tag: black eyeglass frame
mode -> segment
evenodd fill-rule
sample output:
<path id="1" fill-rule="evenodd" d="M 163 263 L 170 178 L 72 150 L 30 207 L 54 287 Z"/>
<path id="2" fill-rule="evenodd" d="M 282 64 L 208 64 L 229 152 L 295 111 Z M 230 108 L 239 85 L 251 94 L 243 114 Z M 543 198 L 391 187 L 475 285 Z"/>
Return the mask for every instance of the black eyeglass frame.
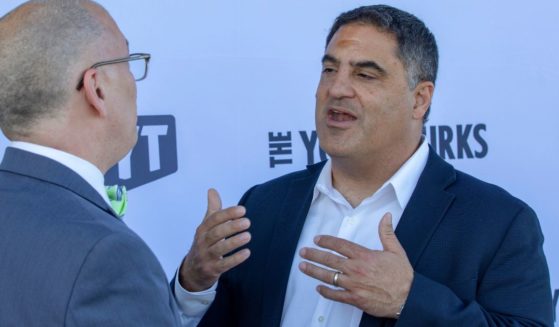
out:
<path id="1" fill-rule="evenodd" d="M 148 73 L 149 62 L 151 57 L 151 55 L 147 53 L 133 53 L 126 57 L 114 59 L 113 60 L 103 61 L 96 63 L 89 67 L 87 70 L 97 68 L 101 66 L 120 63 L 139 60 L 144 60 L 145 64 L 144 76 L 134 80 L 136 81 L 140 81 L 146 78 Z M 84 72 L 81 79 L 76 88 L 79 92 L 84 85 L 84 80 L 85 72 Z"/>

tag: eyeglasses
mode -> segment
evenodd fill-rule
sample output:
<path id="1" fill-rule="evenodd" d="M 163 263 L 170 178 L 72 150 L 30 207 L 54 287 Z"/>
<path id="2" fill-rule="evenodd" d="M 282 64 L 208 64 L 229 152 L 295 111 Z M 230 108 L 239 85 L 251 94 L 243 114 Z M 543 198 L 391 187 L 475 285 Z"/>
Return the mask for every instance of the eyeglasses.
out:
<path id="1" fill-rule="evenodd" d="M 133 53 L 126 57 L 107 61 L 103 61 L 96 63 L 87 69 L 92 69 L 97 68 L 101 66 L 120 63 L 127 62 L 129 63 L 129 68 L 135 80 L 136 81 L 140 81 L 146 78 L 148 70 L 148 65 L 151 55 L 146 53 Z M 84 77 L 83 75 L 76 88 L 79 92 L 84 85 Z"/>

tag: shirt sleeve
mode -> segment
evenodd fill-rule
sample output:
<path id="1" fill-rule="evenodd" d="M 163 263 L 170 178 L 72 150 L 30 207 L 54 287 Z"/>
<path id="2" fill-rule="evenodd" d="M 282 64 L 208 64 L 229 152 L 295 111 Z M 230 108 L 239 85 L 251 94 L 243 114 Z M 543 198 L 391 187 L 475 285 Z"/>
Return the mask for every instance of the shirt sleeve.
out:
<path id="1" fill-rule="evenodd" d="M 190 292 L 183 288 L 179 281 L 179 271 L 178 269 L 175 275 L 174 292 L 176 300 L 181 310 L 181 322 L 184 327 L 196 326 L 200 321 L 214 300 L 216 295 L 217 282 L 208 289 L 200 292 Z"/>

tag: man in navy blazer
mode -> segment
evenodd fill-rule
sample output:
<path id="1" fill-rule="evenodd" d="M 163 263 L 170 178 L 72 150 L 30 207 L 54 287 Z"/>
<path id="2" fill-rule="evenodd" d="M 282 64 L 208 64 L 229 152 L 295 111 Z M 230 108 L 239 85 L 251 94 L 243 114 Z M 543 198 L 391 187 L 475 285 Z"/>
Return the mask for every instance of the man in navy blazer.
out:
<path id="1" fill-rule="evenodd" d="M 0 166 L 0 326 L 176 326 L 180 324 L 178 310 L 161 266 L 146 244 L 118 218 L 104 189 L 103 174 L 126 154 L 136 142 L 136 81 L 146 77 L 148 54 L 129 55 L 127 41 L 109 14 L 98 4 L 85 0 L 47 0 L 27 2 L 0 19 L 0 128 L 12 142 L 6 150 Z"/>
<path id="2" fill-rule="evenodd" d="M 553 324 L 549 273 L 542 247 L 543 237 L 536 215 L 529 206 L 496 186 L 485 183 L 455 169 L 429 148 L 421 133 L 430 107 L 437 72 L 438 52 L 434 36 L 417 17 L 389 6 L 375 5 L 360 8 L 344 13 L 337 18 L 327 38 L 321 76 L 316 95 L 316 125 L 321 147 L 329 154 L 330 160 L 254 187 L 245 194 L 240 202 L 250 220 L 250 231 L 239 234 L 228 230 L 234 223 L 203 222 L 198 230 L 193 251 L 207 255 L 190 256 L 180 273 L 179 283 L 210 304 L 191 314 L 192 319 L 201 319 L 200 326 L 452 326 L 549 326 Z M 216 256 L 212 249 L 247 232 L 250 239 L 248 260 L 235 268 L 219 274 L 213 268 L 229 256 Z"/>

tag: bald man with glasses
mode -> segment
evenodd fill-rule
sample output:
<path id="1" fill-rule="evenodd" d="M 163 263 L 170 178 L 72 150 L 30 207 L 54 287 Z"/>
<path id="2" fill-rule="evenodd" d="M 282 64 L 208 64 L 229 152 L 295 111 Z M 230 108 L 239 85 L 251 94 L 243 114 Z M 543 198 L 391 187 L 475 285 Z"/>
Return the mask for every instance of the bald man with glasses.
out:
<path id="1" fill-rule="evenodd" d="M 129 54 L 128 42 L 110 15 L 97 3 L 85 0 L 44 0 L 27 2 L 0 18 L 0 128 L 11 142 L 0 164 L 0 319 L 0 326 L 177 326 L 181 324 L 178 309 L 161 265 L 146 244 L 120 220 L 122 212 L 113 205 L 121 199 L 109 199 L 104 186 L 104 173 L 128 153 L 137 141 L 136 82 L 146 77 L 150 54 Z"/>

